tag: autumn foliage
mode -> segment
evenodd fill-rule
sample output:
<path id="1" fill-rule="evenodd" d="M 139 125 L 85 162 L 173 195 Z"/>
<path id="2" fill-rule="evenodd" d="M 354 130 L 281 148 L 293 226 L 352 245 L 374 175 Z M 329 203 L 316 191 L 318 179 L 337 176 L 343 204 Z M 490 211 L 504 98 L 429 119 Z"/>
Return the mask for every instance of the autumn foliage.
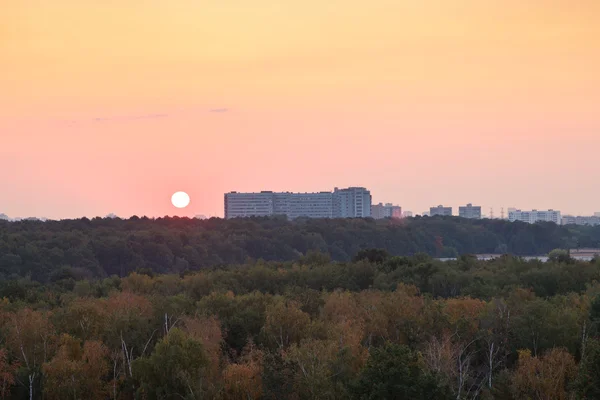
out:
<path id="1" fill-rule="evenodd" d="M 288 264 L 259 262 L 192 273 L 157 275 L 142 271 L 124 277 L 38 285 L 18 280 L 4 286 L 11 295 L 0 300 L 0 399 L 117 399 L 228 399 L 432 399 L 535 399 L 546 400 L 595 399 L 600 395 L 600 286 L 592 279 L 579 290 L 557 291 L 551 296 L 539 295 L 541 288 L 529 285 L 531 270 L 540 275 L 543 268 L 572 268 L 574 264 L 537 264 L 512 258 L 484 262 L 466 258 L 443 265 L 425 256 L 382 259 L 382 252 L 374 252 L 373 260 L 362 258 L 350 263 L 335 263 L 313 254 L 299 262 Z M 477 286 L 464 285 L 453 271 L 494 274 L 498 271 L 520 271 Z M 596 261 L 580 265 L 583 270 L 572 280 L 583 279 L 596 268 Z M 543 280 L 547 291 L 553 280 Z"/>

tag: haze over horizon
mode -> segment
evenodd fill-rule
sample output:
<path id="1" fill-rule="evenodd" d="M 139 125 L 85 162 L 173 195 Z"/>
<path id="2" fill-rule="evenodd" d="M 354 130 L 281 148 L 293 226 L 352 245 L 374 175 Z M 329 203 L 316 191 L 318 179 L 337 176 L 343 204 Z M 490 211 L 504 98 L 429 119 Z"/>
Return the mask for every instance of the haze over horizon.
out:
<path id="1" fill-rule="evenodd" d="M 589 215 L 599 211 L 600 85 L 600 2 L 596 0 L 514 1 L 442 0 L 438 1 L 374 0 L 367 6 L 359 0 L 286 2 L 272 0 L 179 2 L 129 0 L 98 2 L 63 0 L 48 2 L 21 0 L 0 5 L 0 49 L 2 69 L 0 76 L 0 212 L 15 217 L 73 218 L 99 216 L 223 214 L 224 191 L 318 191 L 350 186 L 365 186 L 371 191 L 374 203 L 391 202 L 417 214 L 439 203 L 456 207 L 471 202 L 499 215 L 501 207 L 556 209 L 565 214 Z M 169 197 L 180 189 L 190 194 L 193 203 L 183 211 L 173 208 Z"/>

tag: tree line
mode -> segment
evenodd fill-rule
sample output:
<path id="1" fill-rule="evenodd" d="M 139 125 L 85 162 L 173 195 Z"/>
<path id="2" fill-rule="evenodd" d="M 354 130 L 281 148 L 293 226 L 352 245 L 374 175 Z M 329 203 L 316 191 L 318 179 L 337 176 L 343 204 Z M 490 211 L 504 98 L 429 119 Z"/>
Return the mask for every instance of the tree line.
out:
<path id="1" fill-rule="evenodd" d="M 134 217 L 126 220 L 102 218 L 55 221 L 26 221 L 14 222 L 0 221 L 0 279 L 13 279 L 23 277 L 42 282 L 57 281 L 69 276 L 75 280 L 105 278 L 113 275 L 124 277 L 135 271 L 150 270 L 156 273 L 179 273 L 217 266 L 245 263 L 250 260 L 281 261 L 298 260 L 310 252 L 326 253 L 333 261 L 350 261 L 357 252 L 369 248 L 381 248 L 396 256 L 410 256 L 421 253 L 437 257 L 455 257 L 459 255 L 490 253 L 521 255 L 543 255 L 556 248 L 572 249 L 577 248 L 600 247 L 600 226 L 561 226 L 551 223 L 529 224 L 496 220 L 471 220 L 454 217 L 421 217 L 398 220 L 348 219 L 302 219 L 291 221 L 279 217 L 224 220 L 215 218 L 207 220 L 193 220 L 185 218 L 167 218 L 151 219 Z"/>
<path id="2" fill-rule="evenodd" d="M 327 253 L 312 252 L 291 262 L 257 260 L 242 264 L 160 275 L 148 269 L 120 277 L 75 280 L 67 275 L 44 284 L 25 278 L 3 281 L 0 290 L 0 399 L 463 399 L 598 399 L 600 390 L 600 259 L 587 262 L 573 260 L 565 252 L 554 252 L 548 264 L 509 256 L 486 262 L 466 255 L 452 262 L 441 262 L 423 253 L 410 257 L 393 256 L 383 249 L 363 249 L 347 262 L 333 262 Z"/>

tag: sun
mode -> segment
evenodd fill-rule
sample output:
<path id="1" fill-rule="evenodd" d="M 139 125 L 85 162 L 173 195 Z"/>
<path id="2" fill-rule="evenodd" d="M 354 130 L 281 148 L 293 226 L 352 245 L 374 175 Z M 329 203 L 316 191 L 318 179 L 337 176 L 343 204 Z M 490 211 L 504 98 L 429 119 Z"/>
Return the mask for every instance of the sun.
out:
<path id="1" fill-rule="evenodd" d="M 177 208 L 184 208 L 188 206 L 190 202 L 190 197 L 187 193 L 181 191 L 174 193 L 171 198 L 171 201 L 173 205 Z"/>

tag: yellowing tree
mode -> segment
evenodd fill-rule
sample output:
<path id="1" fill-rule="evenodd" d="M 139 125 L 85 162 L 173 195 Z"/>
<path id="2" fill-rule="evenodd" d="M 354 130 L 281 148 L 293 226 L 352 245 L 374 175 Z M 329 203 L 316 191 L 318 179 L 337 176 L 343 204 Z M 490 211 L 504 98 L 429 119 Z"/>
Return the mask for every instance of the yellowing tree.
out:
<path id="1" fill-rule="evenodd" d="M 15 313 L 11 313 L 8 318 L 9 324 L 7 343 L 11 350 L 12 354 L 16 356 L 21 364 L 26 370 L 28 381 L 29 398 L 33 400 L 35 383 L 39 377 L 41 365 L 47 360 L 51 353 L 54 334 L 54 328 L 49 319 L 47 314 L 27 308 L 23 308 Z"/>
<path id="2" fill-rule="evenodd" d="M 0 398 L 3 399 L 7 398 L 10 394 L 10 388 L 16 383 L 15 376 L 20 364 L 16 362 L 10 363 L 5 350 L 0 348 Z"/>
<path id="3" fill-rule="evenodd" d="M 67 335 L 63 335 L 59 349 L 53 359 L 42 366 L 45 377 L 44 393 L 49 400 L 74 399 L 82 399 L 97 400 L 105 399 L 108 392 L 106 383 L 104 379 L 109 369 L 107 357 L 109 350 L 99 341 L 87 341 L 82 347 L 77 339 Z"/>
<path id="4" fill-rule="evenodd" d="M 290 344 L 299 342 L 305 335 L 309 327 L 310 321 L 310 316 L 306 313 L 302 311 L 297 303 L 291 301 L 287 302 L 281 299 L 266 309 L 266 320 L 263 329 L 266 336 L 281 349 L 287 348 Z"/>
<path id="5" fill-rule="evenodd" d="M 223 396 L 224 400 L 231 400 L 244 399 L 250 400 L 262 398 L 262 380 L 261 378 L 263 353 L 255 347 L 252 341 L 246 348 L 238 363 L 232 363 L 227 365 L 224 369 L 222 374 L 223 378 Z"/>
<path id="6" fill-rule="evenodd" d="M 576 375 L 576 366 L 574 357 L 564 349 L 554 348 L 541 357 L 533 357 L 530 350 L 519 350 L 518 368 L 514 371 L 512 378 L 512 389 L 516 399 L 563 400 L 568 399 L 567 385 Z"/>

